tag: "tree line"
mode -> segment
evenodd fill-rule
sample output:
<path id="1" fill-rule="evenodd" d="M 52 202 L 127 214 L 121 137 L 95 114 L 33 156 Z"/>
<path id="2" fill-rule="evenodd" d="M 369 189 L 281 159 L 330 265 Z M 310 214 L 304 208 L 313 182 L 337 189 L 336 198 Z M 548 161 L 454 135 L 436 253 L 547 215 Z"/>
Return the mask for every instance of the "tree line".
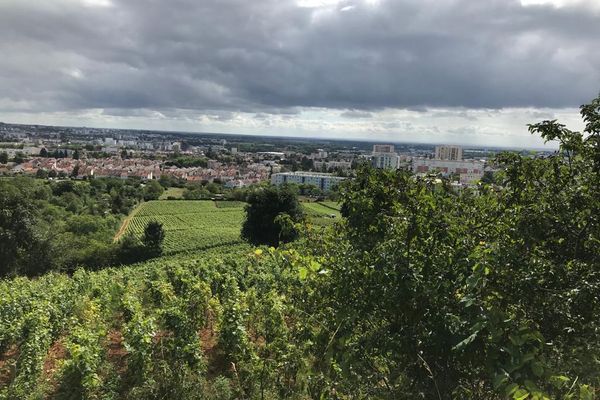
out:
<path id="1" fill-rule="evenodd" d="M 151 256 L 157 251 L 145 251 L 140 244 L 130 241 L 123 243 L 113 243 L 113 237 L 122 220 L 140 201 L 157 199 L 164 190 L 158 182 L 154 181 L 144 184 L 138 180 L 125 180 L 104 178 L 81 181 L 66 180 L 50 181 L 23 177 L 0 180 L 0 275 L 36 275 L 52 270 L 70 271 L 79 265 L 94 269 L 106 266 L 127 263 Z"/>

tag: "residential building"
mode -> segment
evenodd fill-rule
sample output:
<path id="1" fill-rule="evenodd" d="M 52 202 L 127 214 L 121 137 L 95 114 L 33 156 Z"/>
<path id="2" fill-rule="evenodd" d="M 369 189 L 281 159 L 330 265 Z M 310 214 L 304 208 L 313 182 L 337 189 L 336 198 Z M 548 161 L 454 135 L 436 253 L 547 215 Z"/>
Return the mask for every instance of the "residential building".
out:
<path id="1" fill-rule="evenodd" d="M 347 170 L 347 169 L 351 169 L 351 162 L 349 161 L 314 161 L 313 165 L 315 170 L 323 170 L 323 168 L 327 169 L 328 170 L 331 168 L 337 168 Z"/>
<path id="2" fill-rule="evenodd" d="M 483 176 L 485 164 L 483 161 L 475 160 L 464 160 L 460 161 L 431 159 L 425 158 L 413 158 L 412 162 L 412 166 L 414 174 L 439 173 L 445 176 L 449 176 L 451 174 L 458 174 L 460 178 L 461 183 L 471 184 L 481 179 Z"/>
<path id="3" fill-rule="evenodd" d="M 451 145 L 441 145 L 435 147 L 435 159 L 442 160 L 461 161 L 463 158 L 463 150 L 461 146 Z"/>
<path id="4" fill-rule="evenodd" d="M 345 179 L 344 177 L 340 177 L 325 173 L 307 172 L 301 172 L 299 171 L 295 172 L 274 173 L 271 178 L 271 183 L 278 186 L 279 185 L 287 183 L 294 183 L 299 185 L 303 184 L 308 185 L 313 185 L 324 191 L 328 191 Z"/>
<path id="5" fill-rule="evenodd" d="M 317 160 L 318 159 L 326 159 L 328 156 L 328 152 L 322 149 L 317 149 L 316 152 L 308 156 L 309 159 Z"/>
<path id="6" fill-rule="evenodd" d="M 394 150 L 394 145 L 388 144 L 377 144 L 373 146 L 373 150 L 371 160 L 372 165 L 376 168 L 387 169 L 398 169 L 400 160 L 398 154 Z"/>

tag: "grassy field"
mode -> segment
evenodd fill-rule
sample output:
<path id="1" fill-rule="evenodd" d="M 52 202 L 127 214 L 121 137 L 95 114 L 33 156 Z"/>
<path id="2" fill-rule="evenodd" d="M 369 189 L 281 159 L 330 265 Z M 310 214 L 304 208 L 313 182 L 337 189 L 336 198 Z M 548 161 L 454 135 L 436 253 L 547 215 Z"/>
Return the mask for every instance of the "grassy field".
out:
<path id="1" fill-rule="evenodd" d="M 313 224 L 323 226 L 330 225 L 339 220 L 341 217 L 338 204 L 334 202 L 304 202 L 302 204 L 303 208 L 309 219 Z"/>
<path id="2" fill-rule="evenodd" d="M 132 233 L 138 237 L 142 236 L 144 229 L 148 222 L 155 220 L 162 223 L 165 230 L 164 254 L 176 254 L 191 251 L 204 250 L 224 246 L 231 246 L 241 244 L 240 232 L 244 214 L 242 202 L 236 206 L 232 205 L 225 208 L 218 208 L 213 201 L 159 201 L 143 202 L 134 212 L 125 229 L 125 234 Z"/>
<path id="3" fill-rule="evenodd" d="M 166 189 L 160 197 L 159 199 L 161 200 L 174 199 L 181 199 L 183 198 L 183 194 L 185 190 L 184 188 L 180 188 L 173 187 Z"/>

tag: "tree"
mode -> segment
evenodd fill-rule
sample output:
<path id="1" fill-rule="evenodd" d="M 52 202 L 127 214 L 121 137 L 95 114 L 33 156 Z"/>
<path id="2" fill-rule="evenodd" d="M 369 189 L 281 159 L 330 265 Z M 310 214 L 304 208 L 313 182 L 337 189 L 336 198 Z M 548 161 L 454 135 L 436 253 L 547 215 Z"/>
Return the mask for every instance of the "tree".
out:
<path id="1" fill-rule="evenodd" d="M 48 176 L 48 171 L 42 168 L 39 168 L 36 172 L 36 177 L 42 179 L 46 179 Z"/>
<path id="2" fill-rule="evenodd" d="M 4 164 L 8 163 L 9 157 L 8 158 L 8 153 L 4 152 L 0 152 L 0 164 Z"/>
<path id="3" fill-rule="evenodd" d="M 40 223 L 36 215 L 36 207 L 31 201 L 12 187 L 7 185 L 0 188 L 0 276 L 15 274 L 37 275 L 46 271 L 51 267 L 50 250 L 49 242 L 43 237 L 39 229 Z"/>
<path id="4" fill-rule="evenodd" d="M 203 199 L 208 198 L 210 197 L 211 193 L 203 187 L 201 186 L 193 186 L 186 188 L 183 193 L 183 198 L 187 200 L 199 200 Z"/>
<path id="5" fill-rule="evenodd" d="M 305 171 L 309 171 L 313 169 L 314 165 L 314 164 L 313 160 L 305 156 L 303 156 L 301 160 L 301 169 Z"/>
<path id="6" fill-rule="evenodd" d="M 150 221 L 146 226 L 144 230 L 144 235 L 142 241 L 144 246 L 146 250 L 150 256 L 155 257 L 162 255 L 162 244 L 164 240 L 165 234 L 162 223 L 155 221 Z"/>
<path id="7" fill-rule="evenodd" d="M 71 173 L 71 177 L 77 177 L 79 173 L 80 167 L 80 165 L 78 164 L 76 164 L 73 169 Z"/>
<path id="8" fill-rule="evenodd" d="M 222 186 L 217 183 L 213 181 L 213 182 L 208 183 L 206 186 L 206 190 L 213 194 L 217 194 L 222 192 Z"/>
<path id="9" fill-rule="evenodd" d="M 285 213 L 280 213 L 274 218 L 274 223 L 279 232 L 278 241 L 281 243 L 291 242 L 299 237 L 299 232 L 296 226 L 294 221 L 289 214 Z"/>
<path id="10" fill-rule="evenodd" d="M 24 162 L 25 160 L 25 155 L 21 152 L 17 152 L 14 157 L 13 160 L 16 164 L 20 164 Z"/>
<path id="11" fill-rule="evenodd" d="M 248 204 L 245 209 L 246 214 L 246 218 L 243 224 L 241 234 L 242 238 L 255 245 L 264 244 L 277 247 L 280 243 L 291 241 L 297 237 L 297 233 L 294 229 L 290 229 L 290 223 L 296 223 L 301 221 L 303 217 L 302 210 L 296 194 L 289 188 L 285 186 L 280 188 L 273 186 L 259 189 L 248 195 Z"/>
<path id="12" fill-rule="evenodd" d="M 46 148 L 45 147 L 41 149 L 40 152 L 39 156 L 44 158 L 48 157 L 48 152 Z"/>
<path id="13" fill-rule="evenodd" d="M 158 181 L 152 180 L 146 184 L 144 188 L 144 192 L 143 197 L 145 201 L 156 200 L 161 196 L 164 191 L 164 189 Z"/>
<path id="14" fill-rule="evenodd" d="M 481 183 L 487 184 L 491 184 L 495 183 L 494 180 L 494 172 L 492 171 L 485 171 L 481 180 Z"/>
<path id="15" fill-rule="evenodd" d="M 140 243 L 140 240 L 130 233 L 123 236 L 119 241 L 118 246 L 116 250 L 116 259 L 119 263 L 124 264 L 129 264 L 141 261 L 153 256 L 152 254 L 148 254 L 146 247 Z"/>

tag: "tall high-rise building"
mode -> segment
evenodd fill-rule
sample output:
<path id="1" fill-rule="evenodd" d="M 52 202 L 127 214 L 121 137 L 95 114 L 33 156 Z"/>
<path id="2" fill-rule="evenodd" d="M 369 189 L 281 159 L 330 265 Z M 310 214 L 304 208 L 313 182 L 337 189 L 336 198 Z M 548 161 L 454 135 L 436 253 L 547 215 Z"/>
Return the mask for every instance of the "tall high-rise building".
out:
<path id="1" fill-rule="evenodd" d="M 463 150 L 461 146 L 451 145 L 441 145 L 435 147 L 435 159 L 442 160 L 461 161 L 463 157 Z"/>

